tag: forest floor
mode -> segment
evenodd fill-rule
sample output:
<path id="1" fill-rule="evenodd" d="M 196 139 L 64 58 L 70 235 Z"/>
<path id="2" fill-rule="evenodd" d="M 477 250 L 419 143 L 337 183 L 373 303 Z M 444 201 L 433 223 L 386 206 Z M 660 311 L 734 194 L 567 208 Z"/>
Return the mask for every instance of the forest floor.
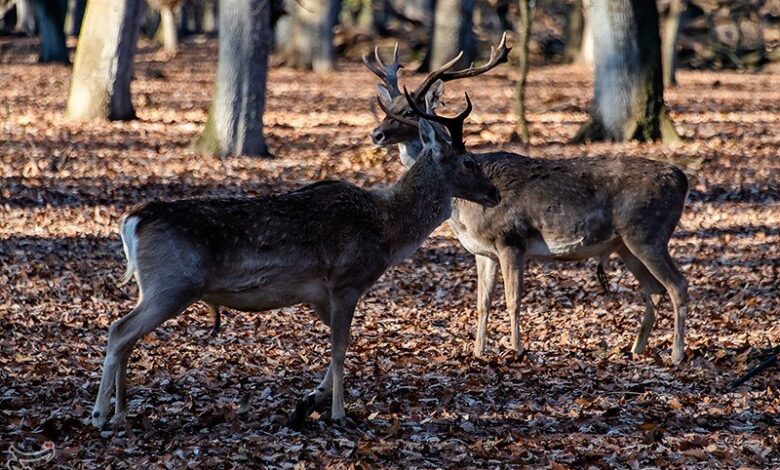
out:
<path id="1" fill-rule="evenodd" d="M 778 75 L 681 71 L 679 87 L 666 92 L 671 114 L 686 142 L 673 148 L 653 143 L 565 145 L 583 121 L 592 92 L 592 73 L 580 67 L 533 67 L 527 92 L 532 145 L 508 144 L 515 121 L 512 105 L 515 71 L 504 66 L 475 81 L 448 85 L 449 113 L 461 106 L 462 90 L 468 89 L 476 106 L 465 132 L 472 151 L 506 149 L 541 158 L 605 155 L 651 158 L 679 165 L 690 177 L 691 189 L 684 216 L 671 242 L 671 253 L 690 283 L 686 362 L 677 368 L 669 363 L 673 317 L 668 299 L 663 304 L 646 354 L 635 358 L 629 351 L 644 309 L 636 281 L 615 258 L 608 273 L 611 293 L 603 293 L 596 280 L 594 261 L 561 264 L 530 261 L 522 309 L 522 340 L 531 353 L 517 358 L 508 347 L 509 322 L 501 289 L 494 303 L 487 360 L 472 357 L 476 317 L 475 262 L 444 224 L 409 260 L 387 272 L 360 302 L 347 358 L 346 397 L 349 424 L 341 429 L 314 415 L 299 433 L 283 426 L 286 414 L 321 377 L 329 358 L 328 331 L 304 305 L 256 315 L 226 311 L 221 334 L 210 336 L 212 322 L 204 305 L 198 303 L 142 340 L 129 362 L 129 426 L 101 432 L 86 424 L 97 389 L 109 325 L 133 308 L 137 286 L 115 287 L 125 265 L 116 226 L 125 211 L 148 200 L 278 193 L 324 178 L 339 178 L 367 187 L 393 182 L 403 172 L 395 151 L 373 148 L 368 136 L 376 121 L 370 110 L 375 80 L 358 62 L 344 61 L 339 72 L 320 76 L 278 68 L 270 73 L 265 123 L 273 159 L 232 158 L 224 168 L 219 160 L 198 156 L 187 147 L 205 123 L 216 59 L 215 41 L 188 41 L 173 60 L 145 45 L 138 53 L 133 92 L 138 121 L 72 123 L 63 118 L 71 68 L 36 64 L 34 45 L 16 40 L 3 44 L 0 74 L 0 454 L 1 465 L 11 445 L 29 450 L 48 439 L 56 445 L 55 463 L 64 468 L 386 467 L 395 468 L 780 468 L 780 376 L 775 368 L 732 392 L 726 384 L 752 366 L 763 350 L 780 342 L 780 92 Z"/>

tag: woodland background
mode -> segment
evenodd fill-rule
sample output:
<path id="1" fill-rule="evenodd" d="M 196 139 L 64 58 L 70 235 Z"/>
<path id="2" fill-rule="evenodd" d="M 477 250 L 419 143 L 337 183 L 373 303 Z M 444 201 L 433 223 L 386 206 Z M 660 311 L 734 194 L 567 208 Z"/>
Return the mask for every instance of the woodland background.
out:
<path id="1" fill-rule="evenodd" d="M 566 26 L 573 3 L 539 1 L 535 4 L 526 103 L 530 143 L 519 142 L 515 108 L 516 58 L 475 81 L 447 84 L 449 98 L 468 90 L 476 106 L 465 129 L 471 151 L 505 149 L 543 158 L 603 155 L 653 158 L 678 165 L 689 176 L 691 189 L 685 213 L 671 243 L 672 255 L 691 284 L 686 363 L 670 367 L 671 304 L 664 301 L 646 356 L 632 357 L 629 348 L 644 308 L 635 280 L 616 259 L 610 264 L 610 293 L 603 293 L 594 275 L 595 261 L 560 264 L 532 261 L 526 274 L 522 334 L 530 354 L 515 358 L 507 343 L 509 322 L 499 290 L 490 327 L 489 358 L 473 358 L 476 291 L 474 261 L 444 224 L 411 259 L 385 274 L 359 305 L 347 358 L 348 426 L 340 429 L 315 416 L 300 433 L 284 427 L 286 414 L 327 368 L 328 330 L 303 306 L 259 314 L 225 312 L 222 331 L 213 337 L 206 307 L 198 303 L 145 338 L 134 351 L 129 368 L 129 427 L 97 431 L 86 422 L 97 389 L 108 325 L 133 308 L 137 286 L 115 287 L 125 265 L 116 226 L 124 211 L 149 200 L 279 193 L 329 177 L 368 187 L 394 182 L 403 171 L 395 151 L 372 147 L 368 135 L 377 122 L 372 110 L 375 80 L 358 58 L 377 44 L 386 52 L 400 36 L 403 60 L 419 64 L 426 39 L 421 26 L 399 18 L 390 19 L 391 35 L 345 20 L 334 32 L 337 70 L 314 72 L 276 65 L 280 55 L 270 57 L 263 130 L 273 158 L 204 156 L 190 146 L 206 123 L 218 58 L 215 32 L 179 33 L 175 54 L 142 33 L 135 56 L 131 93 L 137 119 L 122 121 L 65 119 L 66 103 L 72 78 L 70 65 L 39 63 L 40 41 L 9 26 L 0 40 L 0 446 L 2 463 L 11 445 L 34 451 L 47 439 L 56 444 L 55 466 L 62 468 L 320 468 L 532 467 L 537 468 L 777 468 L 780 464 L 778 372 L 773 368 L 733 391 L 726 387 L 780 341 L 780 151 L 780 77 L 776 64 L 778 15 L 771 2 L 733 2 L 748 13 L 714 16 L 724 23 L 767 21 L 760 46 L 749 46 L 745 32 L 733 50 L 723 46 L 712 28 L 682 28 L 677 86 L 665 89 L 665 102 L 682 142 L 673 146 L 655 142 L 567 143 L 586 120 L 593 89 L 593 69 L 585 63 L 566 63 Z M 497 42 L 492 29 L 476 21 L 478 45 Z M 410 66 L 402 74 L 403 84 L 421 80 Z M 721 8 L 717 2 L 696 2 L 703 10 Z M 77 39 L 66 38 L 70 59 Z"/>

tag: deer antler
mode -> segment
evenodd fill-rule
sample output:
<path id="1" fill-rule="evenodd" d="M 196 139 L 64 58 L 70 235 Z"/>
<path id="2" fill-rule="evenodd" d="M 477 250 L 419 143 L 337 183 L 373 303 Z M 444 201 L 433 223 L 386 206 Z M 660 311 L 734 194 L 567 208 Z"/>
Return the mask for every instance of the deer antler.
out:
<path id="1" fill-rule="evenodd" d="M 452 148 L 457 151 L 465 151 L 465 145 L 463 135 L 463 126 L 465 120 L 473 109 L 468 93 L 465 94 L 467 104 L 465 109 L 460 113 L 453 117 L 440 116 L 428 113 L 419 108 L 415 100 L 404 86 L 404 94 L 407 101 L 410 106 L 419 117 L 431 121 L 436 122 L 446 127 L 450 135 Z"/>
<path id="2" fill-rule="evenodd" d="M 475 68 L 473 64 L 466 69 L 453 71 L 451 70 L 463 55 L 462 51 L 453 59 L 431 72 L 426 78 L 415 90 L 413 94 L 414 98 L 418 100 L 422 97 L 437 80 L 448 81 L 476 76 L 485 73 L 500 64 L 508 62 L 508 56 L 511 48 L 506 46 L 507 34 L 505 31 L 497 48 L 491 46 L 491 52 L 489 61 L 481 67 Z"/>
<path id="3" fill-rule="evenodd" d="M 398 70 L 403 67 L 398 61 L 398 43 L 396 43 L 394 49 L 392 59 L 392 63 L 386 64 L 383 62 L 379 53 L 378 46 L 374 48 L 374 58 L 376 63 L 372 64 L 369 58 L 368 54 L 363 55 L 363 61 L 366 67 L 379 78 L 381 79 L 385 86 L 393 97 L 401 95 L 398 86 Z"/>
<path id="4" fill-rule="evenodd" d="M 377 95 L 377 101 L 379 106 L 385 113 L 389 117 L 404 124 L 417 128 L 418 127 L 418 122 L 412 119 L 409 119 L 397 114 L 392 112 L 388 109 L 384 105 L 379 97 Z"/>

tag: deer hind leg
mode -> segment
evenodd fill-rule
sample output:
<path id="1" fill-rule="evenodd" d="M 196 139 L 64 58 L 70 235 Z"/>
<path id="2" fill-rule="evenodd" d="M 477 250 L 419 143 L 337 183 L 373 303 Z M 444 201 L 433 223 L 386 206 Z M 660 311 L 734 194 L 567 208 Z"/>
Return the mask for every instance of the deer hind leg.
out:
<path id="1" fill-rule="evenodd" d="M 119 367 L 115 376 L 115 386 L 116 390 L 115 403 L 115 411 L 111 421 L 117 424 L 122 424 L 126 421 L 127 403 L 126 384 L 127 370 L 127 366 L 129 358 L 129 354 L 126 354 L 120 361 Z"/>
<path id="2" fill-rule="evenodd" d="M 672 363 L 676 365 L 681 363 L 685 357 L 684 347 L 685 321 L 687 314 L 687 292 L 688 282 L 675 265 L 666 246 L 648 246 L 626 242 L 627 247 L 642 263 L 666 290 L 670 295 L 673 305 L 675 314 L 674 321 L 674 335 L 672 353 Z"/>
<path id="3" fill-rule="evenodd" d="M 479 315 L 474 350 L 475 357 L 483 357 L 486 351 L 486 341 L 488 317 L 496 284 L 498 263 L 492 259 L 488 257 L 477 255 L 476 259 L 478 279 L 477 286 L 477 307 Z"/>
<path id="4" fill-rule="evenodd" d="M 597 269 L 596 273 L 598 281 L 601 286 L 604 293 L 607 294 L 610 292 L 609 285 L 609 281 L 606 274 L 605 267 L 608 264 L 610 255 L 611 253 L 608 252 L 600 257 L 597 265 Z"/>
<path id="5" fill-rule="evenodd" d="M 210 335 L 215 336 L 219 333 L 221 327 L 221 314 L 219 305 L 210 302 L 206 302 L 207 307 L 212 316 L 214 321 L 214 325 Z"/>
<path id="6" fill-rule="evenodd" d="M 287 423 L 288 427 L 295 429 L 300 429 L 308 415 L 313 411 L 321 407 L 331 395 L 333 382 L 332 365 L 330 363 L 322 380 L 318 386 L 297 403 L 295 409 L 289 414 Z M 330 306 L 321 304 L 312 306 L 315 312 L 323 323 L 330 327 L 331 318 L 330 313 Z"/>
<path id="7" fill-rule="evenodd" d="M 524 253 L 521 249 L 511 246 L 501 246 L 498 251 L 499 261 L 503 275 L 507 308 L 510 314 L 511 342 L 513 349 L 520 355 L 523 351 L 520 338 L 520 332 L 519 328 L 521 299 L 523 287 L 524 257 Z"/>
<path id="8" fill-rule="evenodd" d="M 635 256 L 623 245 L 618 251 L 619 256 L 638 281 L 642 290 L 645 303 L 645 313 L 638 332 L 632 347 L 632 352 L 636 354 L 640 354 L 645 351 L 649 335 L 654 325 L 656 304 L 653 297 L 664 293 L 665 289 L 639 259 Z"/>
<path id="9" fill-rule="evenodd" d="M 101 428 L 108 418 L 108 407 L 116 385 L 117 397 L 116 410 L 118 414 L 115 421 L 120 423 L 126 410 L 126 369 L 128 360 L 133 348 L 138 340 L 168 319 L 180 314 L 192 301 L 190 297 L 178 296 L 168 288 L 165 292 L 145 294 L 139 304 L 127 315 L 113 323 L 109 329 L 108 338 L 101 382 L 94 407 L 92 417 L 93 424 Z"/>

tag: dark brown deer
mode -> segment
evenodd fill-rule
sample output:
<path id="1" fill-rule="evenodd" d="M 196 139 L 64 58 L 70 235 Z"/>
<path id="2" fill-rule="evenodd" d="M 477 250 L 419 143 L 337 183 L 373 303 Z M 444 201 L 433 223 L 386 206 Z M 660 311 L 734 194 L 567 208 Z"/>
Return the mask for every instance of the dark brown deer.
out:
<path id="1" fill-rule="evenodd" d="M 536 159 L 505 152 L 472 155 L 502 194 L 502 204 L 487 210 L 463 200 L 455 200 L 450 224 L 465 248 L 476 256 L 478 283 L 477 293 L 479 318 L 476 334 L 475 355 L 485 354 L 488 315 L 499 265 L 503 275 L 507 305 L 511 316 L 511 343 L 516 352 L 521 352 L 519 321 L 524 264 L 529 257 L 564 261 L 596 257 L 603 263 L 615 251 L 640 283 L 645 299 L 646 311 L 632 348 L 633 353 L 642 353 L 655 320 L 656 295 L 668 292 L 674 305 L 675 321 L 672 360 L 676 365 L 684 359 L 684 323 L 687 312 L 687 282 L 669 256 L 668 243 L 683 211 L 688 185 L 686 175 L 675 166 L 640 158 L 616 158 L 594 157 L 559 160 Z M 455 60 L 432 72 L 412 93 L 405 96 L 399 93 L 397 52 L 389 65 L 383 64 L 377 50 L 375 65 L 364 56 L 367 67 L 383 81 L 377 87 L 379 104 L 387 115 L 371 135 L 376 145 L 398 144 L 402 163 L 408 167 L 414 163 L 422 144 L 414 135 L 419 113 L 427 117 L 436 109 L 443 92 L 443 82 L 483 73 L 505 60 L 508 53 L 504 37 L 485 66 L 453 72 Z"/>
<path id="2" fill-rule="evenodd" d="M 388 268 L 410 256 L 437 226 L 450 217 L 453 196 L 491 207 L 500 202 L 500 194 L 458 142 L 444 145 L 437 142 L 432 125 L 421 119 L 418 124 L 423 148 L 416 162 L 392 188 L 368 191 L 344 182 L 325 181 L 279 196 L 246 199 L 194 200 L 150 203 L 122 218 L 121 234 L 128 263 L 124 281 L 134 277 L 139 285 L 139 303 L 130 313 L 110 326 L 101 383 L 92 415 L 93 425 L 105 425 L 110 400 L 116 386 L 115 423 L 126 419 L 126 371 L 129 355 L 139 339 L 198 300 L 238 310 L 256 312 L 307 303 L 331 330 L 332 361 L 320 385 L 291 413 L 291 425 L 300 424 L 311 409 L 332 396 L 331 419 L 336 423 L 344 422 L 343 383 L 344 362 L 354 310 L 360 298 Z M 455 119 L 432 118 L 452 127 L 451 135 L 457 135 L 471 109 L 471 105 Z"/>

